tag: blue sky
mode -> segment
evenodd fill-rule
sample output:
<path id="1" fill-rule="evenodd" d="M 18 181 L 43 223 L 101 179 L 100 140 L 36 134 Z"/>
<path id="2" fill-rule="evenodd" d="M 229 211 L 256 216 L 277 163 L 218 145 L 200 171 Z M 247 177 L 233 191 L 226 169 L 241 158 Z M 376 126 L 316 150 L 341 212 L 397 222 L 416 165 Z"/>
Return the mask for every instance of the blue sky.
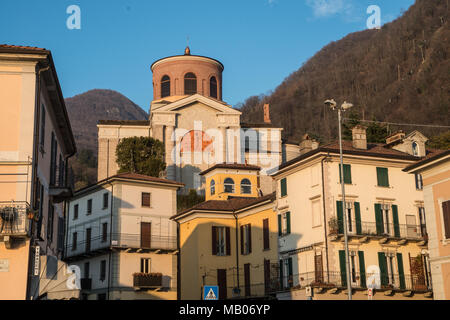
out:
<path id="1" fill-rule="evenodd" d="M 230 0 L 223 1 L 207 0 L 57 0 L 0 0 L 0 43 L 44 47 L 52 51 L 64 96 L 69 97 L 96 88 L 117 90 L 148 111 L 152 96 L 152 75 L 150 69 L 152 62 L 163 57 L 184 53 L 188 36 L 192 54 L 204 55 L 220 60 L 225 66 L 223 82 L 224 100 L 233 106 L 251 96 L 269 92 L 329 42 L 338 40 L 352 32 L 364 30 L 369 16 L 366 12 L 369 5 L 378 5 L 381 10 L 382 24 L 391 21 L 399 16 L 413 4 L 414 0 Z M 69 5 L 78 5 L 81 10 L 81 30 L 69 30 L 65 24 L 69 16 L 65 11 Z"/>

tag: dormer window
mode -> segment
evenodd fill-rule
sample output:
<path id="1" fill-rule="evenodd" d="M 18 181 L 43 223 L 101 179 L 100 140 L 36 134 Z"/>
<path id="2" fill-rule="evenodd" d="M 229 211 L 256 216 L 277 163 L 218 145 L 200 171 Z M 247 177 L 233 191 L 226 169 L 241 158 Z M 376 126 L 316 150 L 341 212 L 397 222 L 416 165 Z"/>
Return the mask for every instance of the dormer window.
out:
<path id="1" fill-rule="evenodd" d="M 415 142 L 413 142 L 412 145 L 412 152 L 414 156 L 419 156 L 419 148 L 417 143 Z"/>

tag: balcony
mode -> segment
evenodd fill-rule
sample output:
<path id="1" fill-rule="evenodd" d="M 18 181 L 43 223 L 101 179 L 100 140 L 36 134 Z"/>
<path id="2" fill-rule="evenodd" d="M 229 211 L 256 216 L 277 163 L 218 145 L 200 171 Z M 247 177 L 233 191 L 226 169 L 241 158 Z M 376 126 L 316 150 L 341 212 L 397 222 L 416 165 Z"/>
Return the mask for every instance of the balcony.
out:
<path id="1" fill-rule="evenodd" d="M 72 197 L 73 195 L 73 177 L 71 169 L 67 175 L 67 179 L 66 179 L 64 166 L 55 166 L 55 169 L 51 172 L 49 190 L 49 194 L 53 199 L 53 203 L 60 203 Z"/>
<path id="2" fill-rule="evenodd" d="M 137 289 L 157 289 L 162 287 L 162 279 L 163 277 L 161 273 L 134 273 L 133 276 L 133 287 Z"/>
<path id="3" fill-rule="evenodd" d="M 90 278 L 82 278 L 81 280 L 80 278 L 81 290 L 91 290 L 92 288 L 92 279 Z"/>
<path id="4" fill-rule="evenodd" d="M 3 241 L 8 242 L 12 236 L 12 238 L 20 238 L 29 236 L 30 224 L 30 220 L 28 219 L 28 215 L 31 214 L 30 205 L 26 202 L 17 202 L 11 201 L 9 202 L 0 202 L 0 240 L 3 239 Z"/>
<path id="5" fill-rule="evenodd" d="M 402 224 L 384 223 L 368 222 L 353 220 L 351 220 L 348 226 L 347 233 L 349 237 L 373 237 L 381 239 L 399 239 L 415 241 L 423 241 L 427 239 L 426 228 L 424 225 L 414 225 Z M 333 218 L 329 222 L 329 235 L 342 236 L 344 233 L 344 221 Z"/>

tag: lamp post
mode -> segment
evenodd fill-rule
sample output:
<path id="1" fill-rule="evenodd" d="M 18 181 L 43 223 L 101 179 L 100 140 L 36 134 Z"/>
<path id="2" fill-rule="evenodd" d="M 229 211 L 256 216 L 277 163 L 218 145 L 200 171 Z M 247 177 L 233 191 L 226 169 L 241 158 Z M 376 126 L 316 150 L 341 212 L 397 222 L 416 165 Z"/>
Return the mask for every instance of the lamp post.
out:
<path id="1" fill-rule="evenodd" d="M 354 106 L 350 103 L 345 102 L 339 107 L 334 99 L 324 101 L 326 106 L 327 104 L 333 111 L 336 110 L 338 111 L 339 133 L 340 159 L 340 177 L 342 193 L 343 209 L 343 217 L 344 237 L 345 249 L 346 271 L 346 278 L 348 294 L 348 300 L 352 300 L 352 290 L 350 278 L 350 260 L 348 244 L 347 220 L 346 207 L 345 191 L 344 174 L 343 159 L 342 142 L 342 134 L 341 130 L 342 120 L 342 113 Z"/>

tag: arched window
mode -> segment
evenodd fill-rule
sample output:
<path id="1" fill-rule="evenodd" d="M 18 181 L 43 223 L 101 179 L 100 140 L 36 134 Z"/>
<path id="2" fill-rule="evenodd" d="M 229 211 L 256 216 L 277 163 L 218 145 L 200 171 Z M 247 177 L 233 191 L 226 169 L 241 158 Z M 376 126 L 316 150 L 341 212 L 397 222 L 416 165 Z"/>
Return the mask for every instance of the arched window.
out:
<path id="1" fill-rule="evenodd" d="M 226 178 L 224 182 L 224 192 L 227 193 L 234 193 L 235 191 L 235 187 L 233 179 L 229 178 Z"/>
<path id="2" fill-rule="evenodd" d="M 169 96 L 170 96 L 170 77 L 166 75 L 163 77 L 161 81 L 161 98 L 163 98 Z"/>
<path id="3" fill-rule="evenodd" d="M 210 96 L 217 99 L 218 95 L 217 88 L 217 81 L 215 77 L 213 75 L 210 80 Z"/>
<path id="4" fill-rule="evenodd" d="M 215 193 L 215 181 L 213 180 L 211 180 L 210 185 L 210 195 L 214 195 Z"/>
<path id="5" fill-rule="evenodd" d="M 418 144 L 415 142 L 413 142 L 412 145 L 412 151 L 414 156 L 419 156 L 419 151 Z"/>
<path id="6" fill-rule="evenodd" d="M 251 183 L 249 179 L 243 179 L 241 182 L 241 193 L 244 194 L 251 194 Z"/>
<path id="7" fill-rule="evenodd" d="M 184 78 L 184 91 L 185 95 L 192 95 L 197 93 L 197 79 L 194 73 L 187 73 Z"/>

